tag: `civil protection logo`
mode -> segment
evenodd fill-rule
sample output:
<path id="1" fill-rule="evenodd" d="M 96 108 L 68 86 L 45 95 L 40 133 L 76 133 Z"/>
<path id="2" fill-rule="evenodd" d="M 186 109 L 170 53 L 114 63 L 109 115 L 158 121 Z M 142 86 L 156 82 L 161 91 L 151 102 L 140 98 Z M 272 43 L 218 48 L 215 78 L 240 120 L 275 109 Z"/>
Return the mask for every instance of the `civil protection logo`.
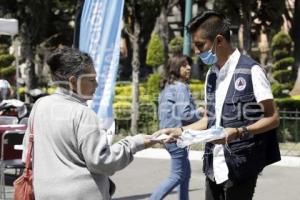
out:
<path id="1" fill-rule="evenodd" d="M 246 87 L 246 81 L 243 77 L 239 77 L 235 82 L 235 89 L 239 91 L 243 91 Z"/>

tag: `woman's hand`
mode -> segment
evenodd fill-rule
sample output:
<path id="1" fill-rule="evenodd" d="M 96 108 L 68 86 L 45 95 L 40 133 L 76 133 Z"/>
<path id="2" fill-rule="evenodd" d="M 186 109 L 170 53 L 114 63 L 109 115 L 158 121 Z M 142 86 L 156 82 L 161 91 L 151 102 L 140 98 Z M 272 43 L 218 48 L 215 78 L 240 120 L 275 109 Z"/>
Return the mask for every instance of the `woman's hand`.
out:
<path id="1" fill-rule="evenodd" d="M 147 148 L 151 147 L 156 144 L 161 142 L 159 141 L 151 140 L 153 137 L 153 135 L 143 135 L 144 139 L 144 144 L 145 148 Z"/>
<path id="2" fill-rule="evenodd" d="M 156 138 L 162 135 L 163 134 L 170 136 L 162 141 L 165 143 L 167 143 L 175 141 L 177 138 L 181 136 L 182 132 L 181 128 L 167 128 L 159 130 L 152 134 L 154 135 L 151 135 L 155 138 Z"/>

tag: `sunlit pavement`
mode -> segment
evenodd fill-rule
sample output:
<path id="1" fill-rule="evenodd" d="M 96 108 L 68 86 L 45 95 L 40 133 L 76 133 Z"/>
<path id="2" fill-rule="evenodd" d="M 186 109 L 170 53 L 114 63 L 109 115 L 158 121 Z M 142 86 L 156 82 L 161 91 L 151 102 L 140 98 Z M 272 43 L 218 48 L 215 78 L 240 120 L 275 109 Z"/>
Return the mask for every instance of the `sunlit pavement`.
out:
<path id="1" fill-rule="evenodd" d="M 131 200 L 148 199 L 151 193 L 164 179 L 168 177 L 170 164 L 168 153 L 163 149 L 148 149 L 136 154 L 134 160 L 128 167 L 121 171 L 116 173 L 112 178 L 116 184 L 117 188 L 115 195 L 113 196 L 113 200 Z M 283 161 L 271 166 L 267 167 L 259 177 L 255 194 L 254 200 L 295 200 L 300 199 L 300 191 L 299 187 L 300 183 L 300 157 L 283 157 Z M 196 151 L 191 151 L 190 156 L 192 171 L 192 176 L 190 182 L 190 188 L 189 192 L 191 200 L 204 200 L 204 181 L 205 177 L 202 173 L 202 152 Z M 166 200 L 177 200 L 176 192 L 174 191 L 164 199 Z M 7 199 L 12 199 L 12 187 L 6 187 Z"/>
<path id="2" fill-rule="evenodd" d="M 115 200 L 129 200 L 148 199 L 151 193 L 159 184 L 163 180 L 168 177 L 170 163 L 168 159 L 169 157 L 165 150 L 150 149 L 150 150 L 145 151 L 138 154 L 133 162 L 125 169 L 115 174 L 112 178 L 117 186 L 117 190 L 113 198 Z M 254 200 L 293 200 L 300 199 L 300 192 L 299 188 L 300 178 L 300 162 L 298 162 L 300 158 L 295 158 L 283 157 L 283 162 L 267 167 L 259 177 L 256 190 L 254 197 Z M 190 158 L 191 156 L 192 175 L 190 183 L 190 190 L 189 192 L 191 200 L 204 200 L 204 182 L 205 178 L 201 171 L 202 169 L 201 152 L 191 152 Z M 167 200 L 177 200 L 176 192 L 174 190 L 173 193 L 165 198 Z"/>

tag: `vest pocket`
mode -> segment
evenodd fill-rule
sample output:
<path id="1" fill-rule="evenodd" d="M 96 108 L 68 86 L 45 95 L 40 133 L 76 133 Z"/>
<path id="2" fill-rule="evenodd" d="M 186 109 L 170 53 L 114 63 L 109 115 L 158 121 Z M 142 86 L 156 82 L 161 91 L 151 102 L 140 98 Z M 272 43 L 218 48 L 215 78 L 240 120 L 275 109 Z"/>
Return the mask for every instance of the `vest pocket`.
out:
<path id="1" fill-rule="evenodd" d="M 225 99 L 223 107 L 222 118 L 223 123 L 226 123 L 222 125 L 225 127 L 226 127 L 226 124 L 229 124 L 233 122 L 237 122 L 237 121 L 241 120 L 241 103 L 239 102 L 239 98 L 235 97 L 233 98 L 229 98 Z"/>
<path id="2" fill-rule="evenodd" d="M 226 162 L 228 166 L 229 170 L 229 175 L 230 179 L 238 180 L 242 180 L 258 174 L 262 169 L 262 163 L 260 163 L 264 161 L 263 145 L 262 141 L 257 141 L 254 139 L 250 139 L 246 140 L 243 140 L 238 142 L 230 143 L 229 145 L 231 152 L 226 151 L 225 149 L 225 154 Z"/>

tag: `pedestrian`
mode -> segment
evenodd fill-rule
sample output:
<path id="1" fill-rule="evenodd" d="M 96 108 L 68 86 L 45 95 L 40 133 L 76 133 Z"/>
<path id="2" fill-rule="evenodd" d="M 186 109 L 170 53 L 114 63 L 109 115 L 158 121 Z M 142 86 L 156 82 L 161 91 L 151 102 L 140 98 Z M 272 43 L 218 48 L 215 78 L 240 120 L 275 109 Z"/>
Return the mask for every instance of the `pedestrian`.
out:
<path id="1" fill-rule="evenodd" d="M 33 182 L 35 198 L 37 200 L 55 199 L 74 200 L 109 200 L 113 191 L 113 185 L 108 176 L 112 175 L 117 171 L 122 169 L 128 165 L 133 159 L 133 154 L 153 144 L 149 139 L 150 136 L 140 135 L 125 138 L 112 145 L 108 144 L 105 130 L 99 130 L 99 121 L 96 114 L 91 109 L 86 106 L 86 101 L 92 98 L 97 86 L 96 74 L 91 57 L 88 54 L 80 52 L 79 50 L 66 47 L 60 47 L 52 52 L 48 58 L 47 62 L 50 68 L 53 81 L 58 87 L 57 91 L 53 94 L 39 99 L 35 104 L 30 115 L 28 124 L 29 128 L 26 132 L 24 139 L 25 154 L 31 127 L 34 136 L 33 167 Z"/>
<path id="2" fill-rule="evenodd" d="M 187 27 L 192 36 L 195 52 L 205 64 L 211 66 L 206 76 L 205 89 L 206 112 L 203 118 L 194 124 L 180 128 L 166 129 L 165 132 L 175 138 L 182 134 L 182 129 L 188 129 L 203 130 L 208 129 L 214 126 L 221 126 L 225 128 L 226 138 L 210 143 L 206 143 L 205 148 L 203 166 L 203 171 L 206 176 L 206 181 L 205 200 L 252 200 L 255 189 L 258 176 L 264 167 L 280 160 L 280 153 L 275 129 L 279 124 L 279 118 L 273 98 L 269 82 L 264 71 L 260 65 L 250 57 L 243 55 L 231 45 L 230 30 L 230 22 L 221 14 L 214 11 L 205 11 L 190 21 Z"/>
<path id="3" fill-rule="evenodd" d="M 3 79 L 0 79 L 0 103 L 3 100 L 9 99 L 9 98 L 12 94 L 13 92 L 10 84 L 7 80 Z"/>
<path id="4" fill-rule="evenodd" d="M 177 55 L 170 58 L 164 70 L 164 76 L 161 82 L 160 89 L 161 89 L 158 101 L 159 101 L 159 107 L 158 111 L 159 115 L 159 124 L 160 128 L 181 127 L 190 124 L 199 120 L 200 113 L 200 109 L 197 109 L 191 95 L 188 82 L 190 78 L 192 61 L 190 57 L 182 55 Z M 169 177 L 153 192 L 150 198 L 152 200 L 160 200 L 167 196 L 174 188 L 178 186 L 178 200 L 189 200 L 189 184 L 191 172 L 190 163 L 188 156 L 188 148 L 181 148 L 177 147 L 176 142 L 170 143 L 164 145 L 171 157 L 171 169 Z"/>

